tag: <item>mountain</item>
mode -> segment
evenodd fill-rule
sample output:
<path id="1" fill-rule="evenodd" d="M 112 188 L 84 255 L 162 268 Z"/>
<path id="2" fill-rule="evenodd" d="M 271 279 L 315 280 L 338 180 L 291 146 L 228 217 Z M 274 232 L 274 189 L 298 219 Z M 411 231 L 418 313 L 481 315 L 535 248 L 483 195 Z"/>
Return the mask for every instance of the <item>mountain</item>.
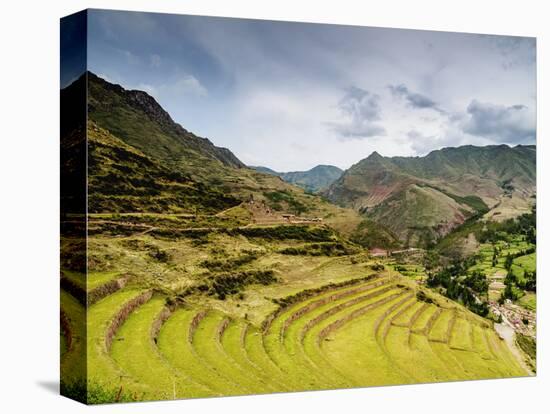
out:
<path id="1" fill-rule="evenodd" d="M 145 92 L 137 90 L 126 90 L 121 86 L 110 83 L 88 71 L 88 117 L 101 127 L 106 129 L 128 144 L 138 149 L 148 156 L 163 160 L 179 170 L 185 170 L 199 176 L 207 174 L 207 169 L 219 165 L 228 167 L 245 168 L 244 164 L 228 149 L 215 146 L 210 140 L 195 135 L 173 121 L 169 114 L 158 104 L 156 100 Z"/>
<path id="2" fill-rule="evenodd" d="M 127 144 L 90 120 L 88 126 L 88 208 L 90 212 L 101 212 L 105 211 L 169 213 L 190 212 L 214 213 L 240 204 L 240 199 L 211 188 L 183 173 L 166 167 L 159 161 L 146 155 L 138 149 Z"/>
<path id="3" fill-rule="evenodd" d="M 342 175 L 343 170 L 335 166 L 329 165 L 319 165 L 307 171 L 283 172 L 278 172 L 266 167 L 250 167 L 258 171 L 281 177 L 284 181 L 298 186 L 310 192 L 318 192 L 327 188 Z"/>
<path id="4" fill-rule="evenodd" d="M 469 218 L 482 215 L 497 209 L 510 215 L 521 212 L 531 203 L 536 191 L 536 146 L 517 146 L 512 148 L 506 145 L 483 146 L 464 146 L 433 151 L 424 157 L 384 157 L 375 152 L 351 167 L 325 191 L 324 195 L 337 204 L 352 208 L 390 229 L 403 241 L 411 245 L 425 245 L 446 234 Z M 514 211 L 509 210 L 513 204 Z"/>
<path id="5" fill-rule="evenodd" d="M 236 217 L 245 224 L 269 224 L 286 223 L 283 215 L 294 214 L 308 224 L 321 222 L 344 234 L 364 237 L 362 231 L 357 229 L 363 219 L 355 210 L 342 208 L 285 181 L 277 176 L 246 167 L 230 150 L 216 146 L 209 140 L 196 135 L 174 122 L 154 98 L 142 91 L 126 90 L 121 86 L 112 84 L 89 72 L 61 91 L 61 108 L 83 108 L 87 95 L 88 110 L 78 110 L 62 124 L 62 156 L 65 187 L 71 183 L 87 184 L 87 197 L 77 200 L 70 199 L 70 192 L 66 191 L 65 204 L 72 203 L 76 208 L 87 203 L 89 213 L 158 213 L 200 217 L 203 227 L 230 222 Z M 88 163 L 87 176 L 82 166 Z M 82 172 L 78 176 L 71 172 Z"/>
<path id="6" fill-rule="evenodd" d="M 142 91 L 124 89 L 89 72 L 65 89 L 85 87 L 88 93 L 88 129 L 90 177 L 90 212 L 108 211 L 193 212 L 212 213 L 238 204 L 248 196 L 251 188 L 259 187 L 253 171 L 249 169 L 228 149 L 215 146 L 209 139 L 197 136 L 174 121 L 153 97 Z"/>

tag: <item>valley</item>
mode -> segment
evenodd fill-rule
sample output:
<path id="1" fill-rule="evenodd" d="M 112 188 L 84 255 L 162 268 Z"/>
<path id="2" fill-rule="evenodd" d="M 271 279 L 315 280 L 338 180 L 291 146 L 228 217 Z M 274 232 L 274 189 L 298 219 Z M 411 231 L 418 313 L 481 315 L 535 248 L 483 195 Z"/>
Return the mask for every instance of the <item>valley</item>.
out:
<path id="1" fill-rule="evenodd" d="M 330 170 L 330 174 L 279 173 L 245 166 L 229 149 L 221 148 L 177 125 L 152 97 L 141 91 L 128 91 L 89 72 L 66 88 L 88 89 L 86 247 L 75 234 L 82 223 L 70 214 L 62 216 L 61 262 L 62 392 L 89 403 L 187 398 L 526 376 L 536 371 L 536 189 L 535 146 L 501 146 L 445 148 L 423 157 L 383 157 L 375 152 L 345 171 Z M 82 156 L 68 149 L 68 164 Z M 85 369 L 79 356 L 83 350 L 89 361 Z M 68 103 L 74 94 L 64 93 Z"/>

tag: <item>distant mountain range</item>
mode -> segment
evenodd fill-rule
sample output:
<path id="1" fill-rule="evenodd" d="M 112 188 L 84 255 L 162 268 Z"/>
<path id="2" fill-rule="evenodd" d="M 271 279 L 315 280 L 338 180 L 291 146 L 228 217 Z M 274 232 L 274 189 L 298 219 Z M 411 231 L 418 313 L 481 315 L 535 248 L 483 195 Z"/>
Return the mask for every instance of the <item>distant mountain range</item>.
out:
<path id="1" fill-rule="evenodd" d="M 264 167 L 247 167 L 228 149 L 215 146 L 210 140 L 197 136 L 172 120 L 155 99 L 143 91 L 128 90 L 108 82 L 89 72 L 61 91 L 61 103 L 65 108 L 81 104 L 75 98 L 87 95 L 88 183 L 88 206 L 90 212 L 152 212 L 213 214 L 238 205 L 252 198 L 266 202 L 272 209 L 323 218 L 325 222 L 349 234 L 355 232 L 358 240 L 364 240 L 367 233 L 380 234 L 389 240 L 396 237 L 408 245 L 424 245 L 444 235 L 471 217 L 484 215 L 489 219 L 516 215 L 533 203 L 536 190 L 536 146 L 518 146 L 511 148 L 505 145 L 480 147 L 466 146 L 435 151 L 424 157 L 384 157 L 375 152 L 345 171 L 331 165 L 321 165 L 304 172 L 277 172 Z M 65 170 L 81 164 L 82 153 L 73 153 L 70 146 L 63 149 Z M 78 136 L 72 123 L 62 125 L 62 134 Z M 305 193 L 317 192 L 325 198 Z"/>
<path id="2" fill-rule="evenodd" d="M 208 139 L 197 136 L 176 123 L 154 98 L 142 91 L 130 90 L 106 81 L 90 71 L 61 91 L 61 103 L 64 108 L 82 108 L 82 96 L 87 97 L 87 155 L 88 211 L 92 213 L 147 212 L 213 215 L 254 199 L 266 204 L 275 214 L 290 213 L 316 218 L 323 217 L 325 223 L 334 222 L 336 228 L 350 234 L 362 219 L 357 212 L 339 207 L 318 196 L 312 195 L 272 174 L 267 174 L 245 166 L 229 149 L 217 147 Z M 64 171 L 71 171 L 71 167 L 83 164 L 82 145 L 70 145 L 78 139 L 83 140 L 83 133 L 74 128 L 81 128 L 83 121 L 78 125 L 72 122 L 62 127 L 64 137 L 76 136 L 74 140 L 61 139 L 64 144 Z M 322 177 L 326 168 L 322 167 L 317 175 Z M 246 217 L 246 210 L 239 213 Z"/>
<path id="3" fill-rule="evenodd" d="M 328 165 L 319 165 L 307 171 L 282 172 L 278 172 L 266 167 L 257 166 L 255 167 L 249 167 L 258 171 L 280 177 L 285 181 L 303 188 L 307 191 L 312 192 L 318 192 L 327 188 L 345 172 L 336 166 Z"/>
<path id="4" fill-rule="evenodd" d="M 447 233 L 473 215 L 481 215 L 513 198 L 517 207 L 518 203 L 529 204 L 536 191 L 536 146 L 517 146 L 512 148 L 506 145 L 480 147 L 466 146 L 433 151 L 424 157 L 384 157 L 376 152 L 352 166 L 323 193 L 332 201 L 342 206 L 350 207 L 392 230 L 403 241 L 413 244 L 423 244 Z"/>

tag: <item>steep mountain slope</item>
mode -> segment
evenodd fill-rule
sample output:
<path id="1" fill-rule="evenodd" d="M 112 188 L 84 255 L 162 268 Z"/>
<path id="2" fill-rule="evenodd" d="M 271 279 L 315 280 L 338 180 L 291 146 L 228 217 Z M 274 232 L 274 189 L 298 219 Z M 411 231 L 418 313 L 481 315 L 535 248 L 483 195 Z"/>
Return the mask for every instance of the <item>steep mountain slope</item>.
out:
<path id="1" fill-rule="evenodd" d="M 208 168 L 225 167 L 244 168 L 244 164 L 227 149 L 214 146 L 208 139 L 199 137 L 186 130 L 180 125 L 174 122 L 166 111 L 157 103 L 155 99 L 145 92 L 136 90 L 127 90 L 119 85 L 112 84 L 88 71 L 88 117 L 99 126 L 109 131 L 128 144 L 138 149 L 147 155 L 157 159 L 161 159 L 176 169 L 201 177 L 208 176 Z"/>
<path id="2" fill-rule="evenodd" d="M 228 220 L 228 216 L 237 215 L 250 223 L 285 223 L 284 214 L 294 214 L 305 222 L 328 225 L 344 234 L 352 234 L 363 219 L 354 210 L 339 207 L 286 182 L 279 177 L 246 167 L 230 150 L 217 147 L 207 139 L 198 137 L 172 121 L 170 117 L 152 97 L 141 91 L 128 91 L 118 85 L 111 84 L 91 73 L 87 73 L 62 91 L 62 106 L 71 108 L 83 106 L 82 91 L 88 90 L 88 123 L 83 115 L 78 125 L 63 125 L 63 134 L 77 137 L 63 140 L 64 171 L 85 171 L 80 167 L 88 163 L 88 212 L 93 213 L 147 213 L 182 214 L 195 217 L 203 225 L 213 225 L 220 220 Z M 75 152 L 70 145 L 74 142 L 82 142 L 80 146 L 88 151 Z"/>
<path id="3" fill-rule="evenodd" d="M 318 192 L 327 188 L 342 175 L 343 170 L 335 166 L 329 165 L 319 165 L 307 171 L 283 172 L 278 172 L 266 167 L 251 167 L 255 170 L 280 177 L 285 181 L 303 188 L 308 191 L 313 192 Z"/>
<path id="4" fill-rule="evenodd" d="M 536 146 L 518 146 L 511 148 L 505 145 L 484 147 L 466 146 L 434 151 L 424 157 L 384 157 L 375 152 L 352 167 L 333 183 L 325 193 L 328 198 L 340 205 L 354 208 L 387 227 L 409 244 L 426 244 L 447 233 L 470 217 L 484 213 L 513 199 L 522 206 L 531 203 L 536 190 Z M 518 207 L 518 215 L 523 210 Z"/>
<path id="5" fill-rule="evenodd" d="M 288 185 L 278 177 L 261 173 L 247 167 L 228 149 L 215 146 L 210 140 L 195 135 L 173 121 L 168 113 L 160 106 L 156 100 L 145 92 L 136 90 L 127 90 L 120 86 L 112 84 L 88 71 L 88 119 L 97 127 L 108 132 L 122 143 L 131 147 L 168 171 L 185 175 L 186 179 L 202 185 L 209 190 L 229 195 L 243 201 L 269 191 L 288 191 L 296 194 L 296 188 Z M 199 203 L 197 209 L 203 208 Z"/>
<path id="6" fill-rule="evenodd" d="M 93 122 L 88 123 L 88 207 L 90 213 L 105 212 L 139 212 L 143 211 L 161 213 L 195 213 L 199 210 L 203 213 L 214 213 L 237 205 L 241 202 L 236 198 L 218 191 L 192 179 L 183 173 L 166 168 L 156 160 L 147 156 L 137 149 L 123 142 L 106 130 L 99 127 Z"/>

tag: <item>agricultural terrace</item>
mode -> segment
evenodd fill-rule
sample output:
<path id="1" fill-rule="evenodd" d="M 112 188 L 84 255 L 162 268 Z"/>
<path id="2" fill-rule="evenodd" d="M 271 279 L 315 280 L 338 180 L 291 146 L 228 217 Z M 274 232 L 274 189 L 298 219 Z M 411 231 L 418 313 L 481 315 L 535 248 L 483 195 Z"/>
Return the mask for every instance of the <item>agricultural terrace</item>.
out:
<path id="1" fill-rule="evenodd" d="M 189 215 L 116 215 L 92 217 L 89 228 L 88 279 L 74 271 L 71 262 L 62 262 L 62 346 L 63 392 L 90 403 L 204 397 L 442 381 L 523 376 L 529 374 L 493 328 L 493 321 L 480 317 L 463 306 L 419 284 L 426 272 L 422 265 L 399 258 L 371 258 L 367 252 L 322 223 L 261 225 L 242 225 L 239 209 L 225 212 L 218 220 L 206 215 L 200 227 L 191 227 Z M 86 371 L 77 355 L 86 349 L 88 383 L 69 373 Z M 527 247 L 520 244 L 502 250 L 504 254 Z M 87 336 L 81 330 L 87 314 Z M 525 260 L 515 265 L 526 266 Z"/>

